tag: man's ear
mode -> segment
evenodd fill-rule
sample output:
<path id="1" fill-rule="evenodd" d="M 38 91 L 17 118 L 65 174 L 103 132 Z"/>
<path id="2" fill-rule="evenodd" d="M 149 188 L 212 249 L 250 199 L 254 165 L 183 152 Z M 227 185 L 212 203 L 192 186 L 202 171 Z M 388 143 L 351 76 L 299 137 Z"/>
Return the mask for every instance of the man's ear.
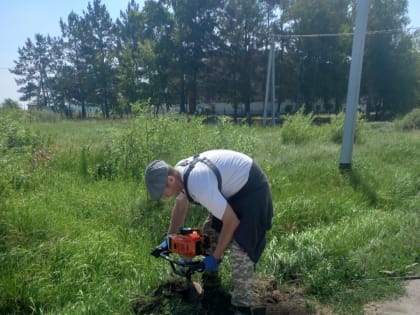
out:
<path id="1" fill-rule="evenodd" d="M 171 175 L 168 175 L 167 184 L 170 185 L 174 183 L 175 181 L 175 177 Z"/>

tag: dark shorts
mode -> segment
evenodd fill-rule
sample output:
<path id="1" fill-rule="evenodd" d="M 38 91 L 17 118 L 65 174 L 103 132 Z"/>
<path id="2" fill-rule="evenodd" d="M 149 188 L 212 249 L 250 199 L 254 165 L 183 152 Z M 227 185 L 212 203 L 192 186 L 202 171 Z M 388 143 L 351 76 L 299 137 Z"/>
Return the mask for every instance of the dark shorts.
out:
<path id="1" fill-rule="evenodd" d="M 266 244 L 265 234 L 272 226 L 273 207 L 269 185 L 266 176 L 259 166 L 254 162 L 250 170 L 248 181 L 241 190 L 234 195 L 227 199 L 228 202 L 240 220 L 240 224 L 236 230 L 234 236 L 235 241 L 246 251 L 252 261 L 255 263 L 259 260 Z M 212 226 L 219 232 L 222 226 L 222 222 L 213 216 L 213 222 Z"/>

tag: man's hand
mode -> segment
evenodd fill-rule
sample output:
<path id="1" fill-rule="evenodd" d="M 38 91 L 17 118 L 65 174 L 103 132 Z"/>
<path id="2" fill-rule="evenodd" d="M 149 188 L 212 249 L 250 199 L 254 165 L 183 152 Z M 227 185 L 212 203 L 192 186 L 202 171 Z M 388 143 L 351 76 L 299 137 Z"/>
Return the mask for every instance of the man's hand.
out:
<path id="1" fill-rule="evenodd" d="M 155 257 L 159 257 L 162 252 L 167 250 L 168 248 L 168 244 L 166 238 L 161 244 L 152 250 L 151 255 L 153 255 Z"/>
<path id="2" fill-rule="evenodd" d="M 220 260 L 218 260 L 212 255 L 205 257 L 202 261 L 202 262 L 204 265 L 204 271 L 209 272 L 215 271 L 217 270 L 220 263 Z"/>

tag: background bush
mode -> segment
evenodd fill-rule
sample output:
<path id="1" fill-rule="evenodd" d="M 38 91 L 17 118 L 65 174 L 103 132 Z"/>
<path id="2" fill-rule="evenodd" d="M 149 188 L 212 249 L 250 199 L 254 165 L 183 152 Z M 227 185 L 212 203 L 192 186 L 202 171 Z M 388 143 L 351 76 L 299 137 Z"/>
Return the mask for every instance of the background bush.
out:
<path id="1" fill-rule="evenodd" d="M 246 126 L 241 127 L 232 125 L 227 119 L 221 119 L 217 124 L 211 125 L 203 124 L 200 118 L 187 119 L 174 114 L 153 118 L 143 115 L 127 125 L 127 127 L 112 135 L 104 146 L 97 148 L 84 148 L 81 153 L 81 168 L 84 174 L 96 178 L 102 178 L 111 179 L 117 177 L 128 179 L 142 180 L 145 167 L 151 161 L 155 159 L 163 159 L 173 165 L 183 158 L 194 155 L 203 151 L 218 148 L 223 148 L 235 150 L 241 150 L 250 155 L 254 148 L 253 129 Z"/>
<path id="2" fill-rule="evenodd" d="M 341 111 L 338 115 L 332 116 L 330 124 L 326 125 L 328 130 L 329 138 L 333 143 L 339 144 L 342 142 L 344 129 L 345 113 Z M 363 116 L 358 112 L 356 121 L 355 126 L 354 143 L 361 143 L 363 140 L 363 132 L 364 128 L 363 126 L 364 122 Z"/>
<path id="3" fill-rule="evenodd" d="M 315 129 L 312 125 L 314 119 L 312 114 L 308 115 L 305 115 L 302 107 L 297 113 L 293 115 L 287 116 L 283 125 L 281 129 L 281 137 L 284 144 L 303 144 L 308 142 L 312 139 L 316 138 L 316 134 Z"/>
<path id="4" fill-rule="evenodd" d="M 0 111 L 0 167 L 1 171 L 0 180 L 0 196 L 5 195 L 14 190 L 23 189 L 31 184 L 32 172 L 32 166 L 36 163 L 37 153 L 41 152 L 41 145 L 39 137 L 37 137 L 31 127 L 25 124 L 26 113 L 18 109 L 4 109 Z"/>
<path id="5" fill-rule="evenodd" d="M 415 108 L 409 113 L 399 120 L 398 120 L 396 124 L 397 128 L 404 130 L 420 130 L 420 108 Z"/>

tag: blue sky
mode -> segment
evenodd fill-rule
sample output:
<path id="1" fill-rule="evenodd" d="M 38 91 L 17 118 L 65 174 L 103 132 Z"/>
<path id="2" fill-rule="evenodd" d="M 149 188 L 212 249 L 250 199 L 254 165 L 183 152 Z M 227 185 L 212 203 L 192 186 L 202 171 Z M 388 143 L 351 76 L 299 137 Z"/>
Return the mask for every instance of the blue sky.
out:
<path id="1" fill-rule="evenodd" d="M 15 100 L 19 99 L 20 94 L 16 92 L 18 88 L 14 80 L 15 76 L 7 70 L 14 67 L 14 60 L 18 60 L 18 47 L 23 47 L 27 38 L 33 40 L 36 33 L 44 35 L 61 36 L 61 32 L 59 22 L 61 17 L 66 23 L 68 15 L 73 11 L 78 15 L 82 15 L 87 8 L 89 2 L 93 4 L 93 0 L 0 0 L 0 103 L 7 98 Z M 101 0 L 101 3 L 105 5 L 114 22 L 120 15 L 120 11 L 125 11 L 130 0 Z M 137 3 L 143 3 L 143 0 L 138 0 Z"/>
<path id="2" fill-rule="evenodd" d="M 0 0 L 0 103 L 7 98 L 15 100 L 19 100 L 19 95 L 16 91 L 18 88 L 15 83 L 13 75 L 9 73 L 8 69 L 14 66 L 14 60 L 17 60 L 18 56 L 17 50 L 24 45 L 27 38 L 34 39 L 34 34 L 39 33 L 43 35 L 60 36 L 61 34 L 59 23 L 60 17 L 66 22 L 68 14 L 73 11 L 80 16 L 86 8 L 89 2 L 93 2 L 93 0 Z M 113 20 L 120 16 L 120 11 L 125 11 L 129 2 L 128 0 L 102 0 L 101 3 L 105 5 Z M 409 0 L 409 16 L 411 20 L 411 27 L 420 27 L 420 0 Z M 144 3 L 141 0 L 137 3 Z"/>

